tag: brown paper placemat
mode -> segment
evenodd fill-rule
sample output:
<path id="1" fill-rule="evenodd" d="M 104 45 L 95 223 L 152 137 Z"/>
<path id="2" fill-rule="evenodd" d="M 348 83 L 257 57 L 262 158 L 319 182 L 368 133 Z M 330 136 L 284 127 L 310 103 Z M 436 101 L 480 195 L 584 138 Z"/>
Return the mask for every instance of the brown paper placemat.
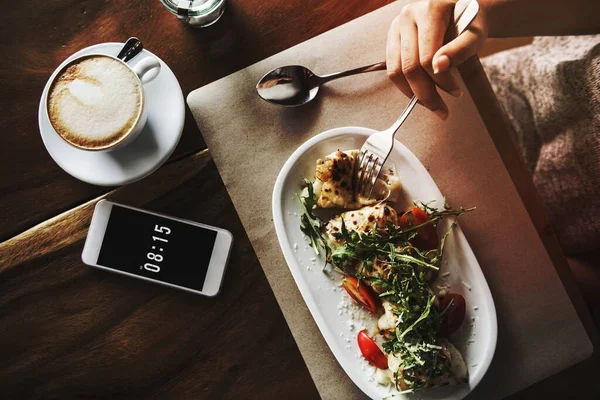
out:
<path id="1" fill-rule="evenodd" d="M 375 72 L 333 82 L 322 88 L 320 95 L 314 102 L 301 108 L 285 109 L 265 103 L 256 96 L 255 84 L 264 73 L 280 65 L 300 64 L 322 74 L 377 62 L 383 59 L 388 26 L 405 2 L 399 1 L 332 30 L 191 93 L 188 102 L 299 347 L 320 393 L 325 399 L 344 399 L 364 396 L 345 374 L 329 350 L 304 303 L 279 248 L 271 217 L 271 194 L 276 177 L 284 162 L 299 145 L 317 133 L 340 126 L 363 126 L 384 130 L 395 120 L 408 101 L 388 81 L 384 72 Z M 446 122 L 438 121 L 418 105 L 397 136 L 421 160 L 452 205 L 478 206 L 476 213 L 463 220 L 461 224 L 488 281 L 496 304 L 499 330 L 496 354 L 488 373 L 470 398 L 499 399 L 532 384 L 590 356 L 593 348 L 470 96 L 466 93 L 459 99 L 447 99 L 451 114 Z"/>

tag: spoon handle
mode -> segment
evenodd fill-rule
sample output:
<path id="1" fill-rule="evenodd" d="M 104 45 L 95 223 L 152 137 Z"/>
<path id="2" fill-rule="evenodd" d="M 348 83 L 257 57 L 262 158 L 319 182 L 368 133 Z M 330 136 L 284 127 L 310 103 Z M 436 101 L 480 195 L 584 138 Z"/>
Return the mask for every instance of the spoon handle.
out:
<path id="1" fill-rule="evenodd" d="M 117 58 L 121 59 L 122 61 L 127 62 L 133 58 L 141 52 L 143 48 L 143 43 L 134 37 L 131 38 L 129 38 L 117 56 Z"/>
<path id="2" fill-rule="evenodd" d="M 330 74 L 319 77 L 320 79 L 320 84 L 325 83 L 330 81 L 336 79 L 353 75 L 368 72 L 384 70 L 386 69 L 386 61 L 370 65 L 357 68 L 345 71 Z"/>

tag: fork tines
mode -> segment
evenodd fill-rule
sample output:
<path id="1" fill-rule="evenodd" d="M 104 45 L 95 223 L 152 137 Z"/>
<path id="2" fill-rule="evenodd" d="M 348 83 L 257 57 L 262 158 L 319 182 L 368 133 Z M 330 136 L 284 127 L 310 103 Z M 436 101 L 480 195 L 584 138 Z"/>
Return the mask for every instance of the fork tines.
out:
<path id="1" fill-rule="evenodd" d="M 367 150 L 363 149 L 360 153 L 354 165 L 353 182 L 353 192 L 355 200 L 358 194 L 362 196 L 368 199 L 371 195 L 380 172 L 383 166 L 383 160 L 373 153 Z"/>

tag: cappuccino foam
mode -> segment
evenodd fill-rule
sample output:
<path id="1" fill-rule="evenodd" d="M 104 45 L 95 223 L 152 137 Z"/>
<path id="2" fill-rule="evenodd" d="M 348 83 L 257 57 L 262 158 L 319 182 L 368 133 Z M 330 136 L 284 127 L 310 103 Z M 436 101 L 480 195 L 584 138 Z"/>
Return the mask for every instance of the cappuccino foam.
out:
<path id="1" fill-rule="evenodd" d="M 129 68 L 117 60 L 104 56 L 90 56 L 77 61 L 66 68 L 56 79 L 50 90 L 48 98 L 48 115 L 55 130 L 67 141 L 77 146 L 90 149 L 107 147 L 118 142 L 130 132 L 135 125 L 142 111 L 142 89 L 137 77 Z"/>

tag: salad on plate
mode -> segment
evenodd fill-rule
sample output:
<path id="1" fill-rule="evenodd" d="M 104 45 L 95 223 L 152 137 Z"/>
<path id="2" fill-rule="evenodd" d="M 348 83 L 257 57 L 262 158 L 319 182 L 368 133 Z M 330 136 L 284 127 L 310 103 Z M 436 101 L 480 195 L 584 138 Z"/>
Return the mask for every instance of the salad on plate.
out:
<path id="1" fill-rule="evenodd" d="M 338 151 L 316 161 L 314 181 L 305 178 L 302 191 L 298 196 L 303 210 L 300 220 L 300 229 L 307 236 L 314 251 L 326 260 L 325 268 L 331 268 L 340 273 L 341 284 L 351 299 L 377 318 L 377 324 L 358 332 L 356 340 L 363 357 L 377 370 L 376 379 L 381 385 L 392 384 L 399 393 L 413 393 L 427 388 L 449 385 L 459 385 L 468 381 L 468 370 L 461 352 L 452 344 L 452 334 L 460 328 L 465 317 L 466 303 L 462 295 L 444 290 L 435 291 L 433 283 L 438 276 L 446 242 L 459 216 L 474 209 L 452 209 L 447 203 L 439 207 L 426 199 L 419 199 L 408 209 L 398 210 L 396 205 L 403 194 L 401 180 L 393 168 L 385 168 L 378 178 L 372 195 L 368 198 L 352 195 L 352 175 L 359 150 Z M 452 218 L 450 228 L 439 237 L 435 226 L 445 218 Z"/>

